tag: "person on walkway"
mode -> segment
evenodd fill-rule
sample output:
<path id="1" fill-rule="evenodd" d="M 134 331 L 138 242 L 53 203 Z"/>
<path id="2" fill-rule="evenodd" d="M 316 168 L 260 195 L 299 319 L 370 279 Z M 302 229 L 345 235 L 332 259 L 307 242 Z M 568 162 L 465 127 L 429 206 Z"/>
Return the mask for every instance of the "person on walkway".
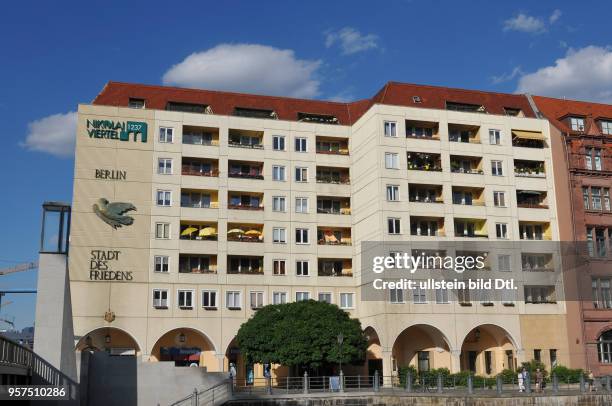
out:
<path id="1" fill-rule="evenodd" d="M 523 371 L 519 371 L 517 376 L 519 392 L 524 392 L 525 388 L 524 383 L 524 369 Z"/>
<path id="2" fill-rule="evenodd" d="M 542 392 L 543 386 L 543 375 L 542 371 L 538 368 L 536 370 L 535 380 L 536 378 L 536 391 L 538 392 Z"/>

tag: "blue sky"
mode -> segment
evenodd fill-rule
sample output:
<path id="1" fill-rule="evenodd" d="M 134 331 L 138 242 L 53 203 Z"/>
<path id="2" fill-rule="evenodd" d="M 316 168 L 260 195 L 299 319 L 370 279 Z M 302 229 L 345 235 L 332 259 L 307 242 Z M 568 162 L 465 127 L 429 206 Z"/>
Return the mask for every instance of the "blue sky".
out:
<path id="1" fill-rule="evenodd" d="M 389 80 L 507 92 L 519 91 L 563 97 L 612 102 L 612 55 L 609 31 L 609 7 L 606 2 L 532 1 L 495 2 L 489 1 L 426 1 L 360 2 L 356 1 L 262 2 L 147 1 L 143 2 L 33 2 L 24 0 L 4 4 L 0 33 L 0 47 L 3 57 L 0 66 L 0 115 L 3 125 L 3 168 L 0 179 L 13 197 L 4 201 L 0 213 L 5 232 L 0 234 L 0 267 L 37 259 L 41 204 L 45 200 L 71 200 L 73 161 L 70 151 L 74 138 L 74 114 L 78 103 L 89 103 L 108 80 L 250 91 L 337 100 L 348 100 L 370 97 Z M 0 312 L 15 318 L 18 328 L 34 323 L 34 297 L 13 295 L 3 299 L 14 301 Z M 0 277 L 0 288 L 28 288 L 36 286 L 35 271 Z"/>

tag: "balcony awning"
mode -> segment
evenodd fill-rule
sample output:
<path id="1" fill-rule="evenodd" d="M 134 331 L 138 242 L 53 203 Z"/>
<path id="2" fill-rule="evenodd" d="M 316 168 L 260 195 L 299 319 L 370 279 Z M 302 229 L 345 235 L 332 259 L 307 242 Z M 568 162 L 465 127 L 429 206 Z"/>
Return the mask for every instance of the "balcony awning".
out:
<path id="1" fill-rule="evenodd" d="M 517 193 L 531 195 L 538 195 L 538 196 L 543 194 L 547 192 L 540 191 L 524 190 L 519 190 L 521 191 L 517 191 Z"/>
<path id="2" fill-rule="evenodd" d="M 512 130 L 512 133 L 516 136 L 523 139 L 537 140 L 541 140 L 544 141 L 545 139 L 544 135 L 540 132 L 523 131 L 519 130 Z"/>

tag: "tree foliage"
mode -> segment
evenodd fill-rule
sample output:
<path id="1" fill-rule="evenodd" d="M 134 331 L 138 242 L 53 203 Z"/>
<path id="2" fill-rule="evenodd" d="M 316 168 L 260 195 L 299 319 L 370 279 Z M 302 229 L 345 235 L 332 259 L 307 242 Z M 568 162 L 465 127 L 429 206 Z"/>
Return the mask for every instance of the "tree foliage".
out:
<path id="1" fill-rule="evenodd" d="M 350 318 L 348 314 L 336 306 L 328 303 L 310 300 L 276 305 L 268 305 L 258 310 L 255 315 L 240 327 L 236 339 L 241 352 L 249 362 L 264 363 L 276 363 L 288 366 L 298 366 L 310 368 L 317 368 L 326 364 L 347 363 L 364 363 L 367 346 L 367 340 L 362 330 L 359 320 Z M 337 338 L 341 332 L 344 338 L 341 350 Z"/>

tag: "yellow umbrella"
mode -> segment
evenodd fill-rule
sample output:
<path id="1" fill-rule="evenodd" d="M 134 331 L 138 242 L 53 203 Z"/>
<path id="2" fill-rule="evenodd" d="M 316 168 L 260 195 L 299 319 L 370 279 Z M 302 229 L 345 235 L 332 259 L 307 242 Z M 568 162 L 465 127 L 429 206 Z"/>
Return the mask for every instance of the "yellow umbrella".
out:
<path id="1" fill-rule="evenodd" d="M 244 232 L 243 230 L 236 228 L 234 229 L 232 229 L 227 232 L 227 234 L 243 234 Z"/>
<path id="2" fill-rule="evenodd" d="M 260 236 L 261 234 L 261 232 L 253 229 L 246 232 L 245 235 L 250 236 Z"/>
<path id="3" fill-rule="evenodd" d="M 199 236 L 202 237 L 216 235 L 216 229 L 213 227 L 205 227 L 199 231 Z"/>
<path id="4" fill-rule="evenodd" d="M 197 228 L 193 227 L 187 227 L 186 229 L 181 232 L 181 236 L 185 236 L 190 235 L 197 231 Z"/>

